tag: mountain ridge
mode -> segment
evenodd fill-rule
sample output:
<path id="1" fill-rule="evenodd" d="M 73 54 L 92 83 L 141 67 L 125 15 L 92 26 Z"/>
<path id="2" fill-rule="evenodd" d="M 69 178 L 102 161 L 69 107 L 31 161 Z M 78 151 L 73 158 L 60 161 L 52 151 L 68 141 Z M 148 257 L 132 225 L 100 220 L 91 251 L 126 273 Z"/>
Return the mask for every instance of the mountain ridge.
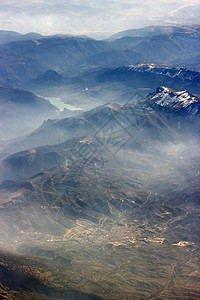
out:
<path id="1" fill-rule="evenodd" d="M 80 143 L 84 137 L 91 136 L 93 144 L 97 143 L 97 149 L 108 140 L 110 144 L 117 144 L 124 135 L 131 141 L 132 139 L 136 148 L 142 145 L 141 139 L 147 143 L 148 139 L 172 141 L 177 134 L 183 139 L 189 138 L 191 127 L 195 138 L 198 139 L 200 108 L 200 100 L 186 91 L 178 92 L 165 87 L 159 87 L 154 93 L 150 93 L 146 98 L 137 100 L 137 102 L 131 102 L 124 105 L 120 105 L 115 103 L 110 103 L 81 114 L 79 116 L 45 121 L 40 127 L 22 140 L 18 148 L 27 149 L 35 148 L 32 150 L 26 150 L 9 156 L 1 162 L 2 175 L 4 172 L 4 179 L 8 180 L 11 176 L 13 179 L 22 178 L 26 175 L 32 176 L 37 173 L 66 164 L 69 146 L 74 147 Z M 16 153 L 18 144 L 10 145 L 10 149 L 14 148 Z M 106 138 L 106 132 L 111 135 L 110 138 Z M 115 137 L 115 132 L 119 133 Z M 116 138 L 112 142 L 113 136 Z"/>
<path id="2" fill-rule="evenodd" d="M 179 32 L 187 33 L 194 32 L 199 32 L 200 25 L 189 25 L 175 26 L 171 26 L 165 25 L 161 26 L 157 25 L 158 26 L 148 26 L 141 28 L 135 29 L 131 29 L 119 32 L 109 37 L 111 38 L 108 39 L 116 39 L 127 36 L 132 37 L 141 37 L 150 36 L 152 37 L 157 35 L 166 34 L 171 34 Z"/>
<path id="3" fill-rule="evenodd" d="M 5 84 L 26 86 L 33 79 L 41 75 L 50 69 L 60 73 L 66 73 L 68 76 L 70 67 L 70 77 L 79 76 L 85 71 L 107 67 L 120 67 L 121 65 L 149 61 L 156 63 L 178 65 L 182 60 L 187 61 L 199 55 L 200 41 L 199 37 L 200 31 L 192 32 L 188 33 L 175 33 L 172 35 L 158 35 L 151 37 L 146 37 L 141 40 L 136 41 L 135 38 L 128 38 L 116 41 L 96 40 L 86 37 L 62 37 L 56 36 L 47 38 L 22 41 L 18 41 L 0 45 L 0 50 L 1 82 Z M 190 51 L 188 53 L 188 47 L 190 47 Z"/>
<path id="4" fill-rule="evenodd" d="M 33 93 L 29 91 L 19 89 L 0 85 L 0 108 L 1 122 L 0 133 L 1 139 L 8 140 L 18 136 L 26 134 L 31 131 L 39 125 L 42 121 L 48 117 L 55 117 L 57 113 L 57 108 L 43 98 L 37 96 Z"/>
<path id="5" fill-rule="evenodd" d="M 189 69 L 182 67 L 173 67 L 152 63 L 137 63 L 139 64 L 132 65 L 122 66 L 118 68 L 110 69 L 103 72 L 99 72 L 97 76 L 100 82 L 113 82 L 117 81 L 125 84 L 134 86 L 136 88 L 140 87 L 153 88 L 157 88 L 157 86 L 166 86 L 170 87 L 175 90 L 186 89 L 193 93 L 199 94 L 200 88 L 200 73 L 196 71 L 192 71 Z"/>

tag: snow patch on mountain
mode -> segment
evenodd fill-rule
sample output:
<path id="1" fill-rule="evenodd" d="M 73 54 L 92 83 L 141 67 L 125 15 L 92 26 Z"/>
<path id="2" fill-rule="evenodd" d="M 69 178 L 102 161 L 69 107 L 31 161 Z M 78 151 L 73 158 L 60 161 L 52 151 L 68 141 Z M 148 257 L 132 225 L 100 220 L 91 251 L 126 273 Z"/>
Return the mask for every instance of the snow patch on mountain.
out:
<path id="1" fill-rule="evenodd" d="M 196 103 L 200 103 L 199 99 L 195 96 L 191 95 L 189 92 L 185 91 L 183 91 L 177 92 L 169 88 L 165 87 L 162 86 L 157 89 L 155 95 L 150 99 L 153 101 L 157 104 L 164 107 L 168 107 L 168 106 L 172 107 L 176 109 L 186 108 L 190 106 L 191 104 Z"/>
<path id="2" fill-rule="evenodd" d="M 186 68 L 180 68 L 165 66 L 160 65 L 152 63 L 140 63 L 136 65 L 128 65 L 118 68 L 120 70 L 126 72 L 145 72 L 149 73 L 160 74 L 174 78 L 175 77 L 186 78 L 184 79 L 193 80 L 195 77 L 197 81 L 200 81 L 200 73 L 195 71 L 191 71 Z"/>

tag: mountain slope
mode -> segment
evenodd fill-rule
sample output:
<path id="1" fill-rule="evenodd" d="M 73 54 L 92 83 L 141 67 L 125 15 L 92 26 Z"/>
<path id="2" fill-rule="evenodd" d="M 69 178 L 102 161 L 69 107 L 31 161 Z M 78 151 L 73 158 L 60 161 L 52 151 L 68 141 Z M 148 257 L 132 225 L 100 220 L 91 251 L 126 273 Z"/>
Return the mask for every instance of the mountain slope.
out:
<path id="1" fill-rule="evenodd" d="M 119 293 L 121 298 L 133 298 L 161 297 L 166 300 L 175 297 L 182 299 L 186 297 L 198 299 L 199 295 L 199 219 L 199 163 L 199 152 L 195 145 L 190 144 L 190 140 L 181 144 L 179 140 L 165 142 L 151 138 L 142 140 L 143 146 L 140 150 L 133 145 L 125 146 L 115 155 L 110 154 L 108 149 L 118 148 L 109 141 L 106 148 L 91 137 L 66 142 L 62 145 L 44 147 L 43 151 L 54 148 L 66 154 L 67 162 L 64 166 L 42 172 L 31 178 L 22 180 L 6 181 L 0 187 L 0 244 L 8 249 L 14 249 L 21 254 L 34 256 L 33 261 L 38 279 L 42 278 L 48 293 L 43 288 L 40 292 L 40 282 L 32 286 L 37 293 L 52 297 L 66 299 L 71 287 L 80 293 L 80 300 L 86 294 L 95 294 L 106 300 L 118 299 Z M 12 267 L 5 266 L 3 277 L 8 274 L 6 287 L 10 284 L 9 275 L 16 266 L 12 261 Z M 89 160 L 86 152 L 79 151 L 84 144 L 87 149 L 93 149 L 93 155 L 89 154 Z M 32 285 L 29 284 L 25 292 L 30 294 Z M 17 262 L 24 267 L 25 257 Z M 27 264 L 32 272 L 31 263 L 28 259 Z M 174 267 L 179 274 L 174 275 Z M 24 287 L 19 292 L 23 296 Z M 1 261 L 5 262 L 5 256 Z"/>
<path id="2" fill-rule="evenodd" d="M 109 70 L 99 73 L 98 78 L 100 82 L 119 82 L 132 87 L 136 88 L 149 88 L 154 89 L 163 85 L 175 90 L 187 89 L 190 93 L 199 94 L 200 88 L 200 73 L 184 68 L 176 68 L 150 63 L 141 63 L 134 65 L 129 65 L 114 69 Z"/>
<path id="3" fill-rule="evenodd" d="M 177 92 L 162 86 L 145 98 L 122 105 L 112 103 L 99 107 L 74 118 L 47 121 L 35 133 L 44 137 L 46 133 L 51 143 L 68 138 L 64 143 L 45 146 L 11 155 L 1 163 L 0 208 L 0 246 L 13 250 L 24 255 L 22 261 L 18 257 L 19 267 L 13 259 L 10 266 L 6 261 L 5 255 L 1 256 L 0 271 L 4 279 L 0 289 L 0 293 L 6 296 L 18 295 L 20 300 L 24 294 L 47 299 L 99 299 L 113 300 L 121 298 L 140 299 L 161 298 L 165 300 L 174 298 L 183 299 L 191 298 L 198 299 L 200 294 L 199 285 L 199 194 L 200 167 L 199 146 L 199 100 L 185 91 Z M 93 131 L 93 135 L 69 139 L 75 135 Z M 21 266 L 26 273 L 24 286 L 19 273 Z M 27 255 L 34 256 L 31 263 Z M 60 130 L 61 136 L 56 136 L 56 131 Z M 11 284 L 16 288 L 9 290 Z M 194 132 L 196 124 L 198 131 Z M 28 271 L 25 262 L 29 267 Z"/>
<path id="4" fill-rule="evenodd" d="M 103 51 L 96 54 L 91 55 L 85 58 L 84 58 L 82 62 L 89 66 L 94 66 L 100 68 L 115 67 L 123 65 L 132 63 L 136 63 L 142 60 L 143 56 L 139 53 L 133 50 L 111 50 L 107 51 Z"/>
<path id="5" fill-rule="evenodd" d="M 72 283 L 70 287 L 59 286 L 56 282 L 58 277 L 50 261 L 47 258 L 44 262 L 43 260 L 35 257 L 29 257 L 24 255 L 20 255 L 14 254 L 0 250 L 0 299 L 4 300 L 5 299 L 19 300 L 22 299 L 32 299 L 43 300 L 64 299 L 91 300 L 93 299 L 100 300 L 101 298 L 92 294 L 82 293 L 79 291 L 72 288 Z"/>
<path id="6" fill-rule="evenodd" d="M 0 123 L 0 135 L 2 140 L 7 139 L 15 138 L 17 136 L 26 134 L 34 129 L 46 119 L 50 117 L 55 117 L 57 109 L 43 98 L 37 96 L 30 92 L 14 88 L 4 86 L 0 86 L 0 114 L 1 118 Z"/>
<path id="7" fill-rule="evenodd" d="M 0 44 L 6 43 L 20 39 L 20 37 L 23 36 L 19 33 L 14 31 L 8 31 L 0 30 Z"/>
<path id="8" fill-rule="evenodd" d="M 29 150 L 14 154 L 3 160 L 0 165 L 2 172 L 1 181 L 11 178 L 13 179 L 29 177 L 46 170 L 60 166 L 65 166 L 66 162 L 69 158 L 69 153 L 73 153 L 81 144 L 82 137 L 91 135 L 91 145 L 88 147 L 92 149 L 98 148 L 102 145 L 106 150 L 108 142 L 112 147 L 116 144 L 120 148 L 127 144 L 127 147 L 139 149 L 143 149 L 148 146 L 149 140 L 167 142 L 176 140 L 176 134 L 182 140 L 187 140 L 190 136 L 192 131 L 194 139 L 198 140 L 199 132 L 200 100 L 186 91 L 178 92 L 165 87 L 159 87 L 156 91 L 143 99 L 122 105 L 111 103 L 97 108 L 76 117 L 67 118 L 59 120 L 49 120 L 44 122 L 42 126 L 22 140 L 19 146 L 15 144 L 10 146 L 10 148 L 19 149 L 29 149 L 33 147 L 47 145 L 30 151 Z M 69 147 L 74 149 L 69 152 Z M 85 149 L 86 153 L 90 149 Z M 84 149 L 84 141 L 82 145 Z"/>
<path id="9" fill-rule="evenodd" d="M 87 112 L 76 117 L 65 118 L 60 120 L 48 120 L 43 123 L 39 128 L 26 137 L 22 144 L 26 144 L 29 148 L 31 147 L 44 145 L 51 144 L 57 144 L 63 142 L 68 139 L 75 137 L 79 137 L 91 134 L 95 132 L 96 130 L 113 116 L 119 114 L 118 109 L 117 110 L 118 105 L 117 104 L 113 107 L 109 104 L 101 106 L 100 107 L 91 111 Z"/>
<path id="10" fill-rule="evenodd" d="M 143 99 L 139 99 L 137 104 L 135 103 L 136 99 L 132 99 L 130 104 L 125 105 L 111 104 L 104 105 L 80 115 L 76 117 L 67 118 L 59 120 L 48 120 L 43 123 L 41 127 L 40 127 L 25 138 L 20 144 L 21 147 L 30 148 L 38 146 L 58 144 L 74 137 L 79 137 L 94 134 L 100 129 L 109 121 L 113 128 L 121 126 L 118 124 L 123 124 L 124 127 L 129 126 L 129 122 L 136 122 L 135 116 L 133 114 L 133 110 L 136 110 L 137 118 L 139 118 L 145 128 L 146 128 L 149 121 L 147 118 L 143 118 L 144 114 L 140 112 L 140 106 L 144 107 L 145 111 L 147 110 L 147 114 L 150 114 L 149 106 L 152 111 L 152 116 L 159 120 L 159 114 L 157 114 L 157 109 L 163 111 L 163 107 L 159 106 L 155 107 L 157 97 L 160 99 L 169 97 L 169 99 L 173 98 L 175 102 L 171 107 L 171 114 L 167 115 L 163 114 L 163 117 L 169 118 L 169 125 L 172 117 L 176 128 L 178 125 L 177 112 L 175 108 L 177 102 L 177 106 L 180 106 L 183 100 L 183 95 L 187 95 L 184 102 L 187 103 L 187 118 L 185 119 L 186 116 L 179 116 L 183 121 L 187 119 L 196 112 L 195 118 L 193 119 L 196 130 L 198 126 L 199 108 L 199 99 L 186 92 L 176 92 L 169 89 L 162 88 Z M 179 129 L 184 131 L 184 126 Z M 192 99 L 196 99 L 194 103 Z M 133 128 L 134 132 L 135 132 L 134 126 Z"/>
<path id="11" fill-rule="evenodd" d="M 171 64 L 172 62 L 178 64 L 181 59 L 186 59 L 195 56 L 199 55 L 200 41 L 200 32 L 194 33 L 175 33 L 172 35 L 163 35 L 157 36 L 150 38 L 143 42 L 137 45 L 133 49 L 142 55 L 144 61 L 159 63 Z"/>
<path id="12" fill-rule="evenodd" d="M 25 34 L 24 35 L 14 31 L 10 31 L 0 30 L 0 44 L 3 44 L 8 43 L 14 41 L 26 40 L 33 39 L 38 39 L 43 37 L 43 35 L 36 33 L 32 32 Z"/>
<path id="13" fill-rule="evenodd" d="M 68 77 L 76 76 L 80 78 L 84 71 L 108 67 L 118 67 L 125 64 L 133 64 L 140 61 L 145 62 L 163 63 L 177 65 L 183 61 L 199 55 L 200 41 L 198 28 L 193 27 L 184 29 L 181 27 L 171 34 L 167 28 L 163 29 L 163 33 L 157 32 L 155 36 L 135 37 L 127 37 L 111 41 L 105 40 L 99 41 L 86 37 L 72 37 L 60 36 L 46 37 L 23 41 L 18 41 L 0 45 L 0 65 L 1 69 L 0 76 L 0 82 L 6 85 L 25 86 L 31 83 L 31 81 L 49 70 L 53 70 L 61 74 L 63 73 Z"/>
<path id="14" fill-rule="evenodd" d="M 200 101 L 197 97 L 193 96 L 189 93 L 186 91 L 177 92 L 171 89 L 165 87 L 161 87 L 159 88 L 158 88 L 155 94 L 155 96 L 151 96 L 150 99 L 153 103 L 163 107 L 167 109 L 168 107 L 169 111 L 177 112 L 175 111 L 181 111 L 184 109 L 186 112 L 186 114 L 192 114 L 193 118 L 198 118 L 200 113 L 199 109 Z M 194 111 L 191 109 L 195 107 Z"/>
<path id="15" fill-rule="evenodd" d="M 124 37 L 151 37 L 161 35 L 171 35 L 175 33 L 192 33 L 199 32 L 199 25 L 193 25 L 191 26 L 149 26 L 142 28 L 136 29 L 132 29 L 120 32 L 115 34 L 110 37 L 111 40 L 116 39 L 118 39 Z"/>
<path id="16" fill-rule="evenodd" d="M 18 85 L 34 78 L 50 69 L 57 71 L 61 73 L 70 67 L 70 71 L 73 75 L 74 70 L 76 70 L 76 65 L 85 57 L 94 53 L 101 52 L 104 48 L 104 44 L 89 38 L 71 37 L 53 37 L 51 38 L 46 38 L 38 40 L 31 40 L 14 42 L 0 46 L 0 53 L 1 79 L 4 84 Z"/>

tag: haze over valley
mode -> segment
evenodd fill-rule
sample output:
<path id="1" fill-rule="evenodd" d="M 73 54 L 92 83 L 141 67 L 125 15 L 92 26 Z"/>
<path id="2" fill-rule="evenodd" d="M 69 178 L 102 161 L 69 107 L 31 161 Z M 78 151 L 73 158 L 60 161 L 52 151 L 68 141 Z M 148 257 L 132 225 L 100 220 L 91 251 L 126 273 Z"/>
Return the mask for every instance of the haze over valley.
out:
<path id="1" fill-rule="evenodd" d="M 84 1 L 13 1 L 1 1 L 0 60 L 0 299 L 81 299 L 105 299 L 109 300 L 142 299 L 200 299 L 200 258 L 199 206 L 200 192 L 200 46 L 199 3 L 195 1 L 167 1 L 163 2 L 105 1 Z"/>

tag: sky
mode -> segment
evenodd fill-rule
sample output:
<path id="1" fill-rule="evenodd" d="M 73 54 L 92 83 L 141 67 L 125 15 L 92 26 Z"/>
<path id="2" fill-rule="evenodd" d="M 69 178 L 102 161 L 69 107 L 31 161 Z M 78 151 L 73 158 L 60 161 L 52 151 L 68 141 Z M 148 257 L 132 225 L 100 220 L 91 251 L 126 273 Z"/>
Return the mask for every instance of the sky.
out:
<path id="1" fill-rule="evenodd" d="M 200 17 L 200 0 L 156 0 L 152 1 L 146 0 L 107 0 L 73 0 L 75 1 L 64 0 L 0 0 L 0 30 L 13 30 L 21 33 L 34 32 L 45 34 L 52 34 L 61 33 L 65 34 L 88 35 L 92 37 L 99 38 L 107 37 L 117 32 L 129 29 L 138 28 L 150 25 L 181 24 L 198 24 Z"/>

